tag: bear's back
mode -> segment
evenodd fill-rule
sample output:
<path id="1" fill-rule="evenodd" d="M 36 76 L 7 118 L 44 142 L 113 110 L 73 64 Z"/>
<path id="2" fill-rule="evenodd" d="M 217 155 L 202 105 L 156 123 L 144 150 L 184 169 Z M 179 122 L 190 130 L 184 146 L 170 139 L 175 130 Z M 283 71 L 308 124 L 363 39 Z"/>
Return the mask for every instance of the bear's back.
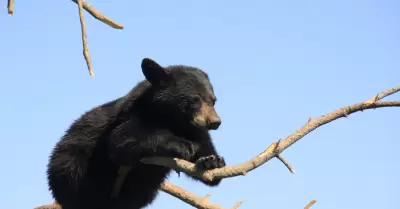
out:
<path id="1" fill-rule="evenodd" d="M 105 103 L 96 107 L 85 113 L 71 124 L 65 134 L 56 145 L 51 154 L 47 172 L 49 186 L 53 193 L 53 197 L 61 202 L 72 204 L 65 207 L 66 209 L 73 208 L 77 205 L 87 205 L 88 208 L 103 208 L 110 203 L 110 198 L 118 173 L 119 166 L 112 162 L 109 155 L 109 136 L 115 127 L 126 119 L 127 110 L 129 105 L 132 105 L 135 101 L 149 86 L 144 82 L 141 82 L 130 91 L 127 95 Z"/>

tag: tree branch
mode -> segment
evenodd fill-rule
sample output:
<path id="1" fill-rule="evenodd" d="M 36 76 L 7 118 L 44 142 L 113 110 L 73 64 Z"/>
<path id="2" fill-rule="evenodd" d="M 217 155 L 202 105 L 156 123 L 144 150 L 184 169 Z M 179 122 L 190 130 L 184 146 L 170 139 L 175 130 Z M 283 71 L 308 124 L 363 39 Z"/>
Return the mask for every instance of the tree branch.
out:
<path id="1" fill-rule="evenodd" d="M 213 203 L 208 200 L 208 198 L 211 194 L 212 193 L 208 193 L 205 197 L 201 197 L 194 194 L 169 182 L 164 182 L 161 186 L 160 190 L 161 190 L 185 202 L 191 205 L 196 208 L 203 209 L 225 209 L 225 208 Z M 242 201 L 240 201 L 234 205 L 231 209 L 236 209 L 241 205 Z"/>
<path id="2" fill-rule="evenodd" d="M 8 14 L 13 15 L 14 9 L 14 0 L 8 0 L 8 6 L 7 4 L 8 10 Z"/>
<path id="3" fill-rule="evenodd" d="M 295 174 L 296 173 L 294 169 L 283 157 L 284 156 L 278 155 L 275 157 L 280 160 L 288 169 L 291 173 Z"/>
<path id="4" fill-rule="evenodd" d="M 94 76 L 91 63 L 91 59 L 89 53 L 88 45 L 87 41 L 86 26 L 84 21 L 83 10 L 83 4 L 84 0 L 78 0 L 79 15 L 80 19 L 81 29 L 82 38 L 83 50 L 83 54 L 87 64 L 90 76 Z"/>
<path id="5" fill-rule="evenodd" d="M 104 23 L 114 28 L 119 29 L 123 29 L 123 26 L 113 21 L 105 16 L 89 4 L 83 0 L 71 0 L 74 2 L 78 4 L 80 21 L 81 27 L 82 40 L 83 48 L 83 55 L 87 64 L 90 76 L 94 77 L 91 60 L 89 53 L 89 50 L 87 41 L 87 37 L 86 26 L 84 20 L 83 9 L 84 9 L 89 12 L 92 16 Z"/>
<path id="6" fill-rule="evenodd" d="M 304 208 L 305 209 L 309 209 L 312 205 L 316 203 L 316 200 L 311 200 L 313 201 L 309 201 L 311 202 L 307 204 Z"/>
<path id="7" fill-rule="evenodd" d="M 87 2 L 83 2 L 83 9 L 84 9 L 88 12 L 95 18 L 100 21 L 116 29 L 124 29 L 124 26 L 112 20 L 103 14 L 95 8 L 88 3 Z M 74 2 L 78 4 L 79 3 L 78 0 L 71 0 Z M 8 0 L 10 1 L 12 0 Z"/>
<path id="8" fill-rule="evenodd" d="M 112 20 L 104 15 L 95 8 L 88 3 L 83 0 L 71 0 L 74 2 L 78 4 L 80 21 L 81 27 L 82 38 L 83 50 L 83 55 L 87 64 L 90 76 L 94 76 L 90 57 L 89 52 L 87 40 L 86 26 L 84 22 L 83 9 L 84 9 L 88 12 L 95 18 L 100 21 L 116 29 L 122 29 L 125 27 L 124 26 Z M 8 0 L 8 14 L 13 15 L 14 7 L 14 0 Z"/>

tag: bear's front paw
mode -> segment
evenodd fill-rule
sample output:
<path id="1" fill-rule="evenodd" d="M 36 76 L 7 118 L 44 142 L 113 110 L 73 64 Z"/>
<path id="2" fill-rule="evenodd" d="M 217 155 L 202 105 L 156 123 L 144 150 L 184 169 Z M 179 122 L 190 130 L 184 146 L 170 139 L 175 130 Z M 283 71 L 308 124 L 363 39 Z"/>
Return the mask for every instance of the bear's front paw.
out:
<path id="1" fill-rule="evenodd" d="M 218 168 L 224 167 L 225 165 L 225 161 L 223 157 L 214 155 L 210 155 L 208 156 L 202 157 L 197 160 L 196 163 L 196 167 L 198 167 L 204 170 L 208 170 Z"/>

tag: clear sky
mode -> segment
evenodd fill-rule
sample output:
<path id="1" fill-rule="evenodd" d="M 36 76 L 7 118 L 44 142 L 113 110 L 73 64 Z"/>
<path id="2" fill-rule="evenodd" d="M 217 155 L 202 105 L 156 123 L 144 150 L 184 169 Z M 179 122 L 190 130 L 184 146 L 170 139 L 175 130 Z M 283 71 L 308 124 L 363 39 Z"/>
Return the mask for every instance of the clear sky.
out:
<path id="1" fill-rule="evenodd" d="M 148 56 L 163 65 L 182 64 L 200 67 L 210 74 L 218 99 L 216 107 L 223 121 L 219 130 L 212 132 L 216 145 L 229 165 L 241 163 L 258 154 L 275 141 L 290 134 L 306 123 L 309 117 L 316 117 L 346 105 L 361 102 L 384 90 L 400 84 L 400 0 L 347 0 L 325 1 L 310 0 L 292 1 L 283 0 L 223 1 L 204 0 L 196 1 L 156 0 L 147 1 L 109 0 L 88 1 L 106 15 L 125 25 L 125 30 L 115 30 L 93 18 L 85 11 L 88 39 L 95 77 L 90 78 L 82 53 L 81 36 L 77 5 L 69 1 L 22 1 L 16 0 L 14 16 L 8 16 L 5 1 L 0 16 L 0 44 L 1 70 L 0 83 L 1 105 L 0 160 L 1 170 L 0 209 L 28 209 L 53 201 L 48 189 L 45 172 L 51 150 L 71 123 L 87 110 L 127 93 L 131 87 L 144 78 L 140 68 L 141 59 Z M 240 200 L 244 201 L 242 209 L 269 208 L 279 209 L 302 208 L 312 199 L 317 199 L 314 209 L 400 209 L 399 153 L 399 135 L 400 109 L 387 108 L 366 111 L 354 114 L 347 119 L 340 119 L 315 130 L 282 154 L 296 168 L 297 174 L 291 174 L 278 160 L 274 159 L 246 176 L 227 179 L 216 189 L 209 188 L 184 176 L 171 175 L 170 181 L 201 196 L 212 191 L 210 200 L 228 208 Z M 150 209 L 168 208 L 187 209 L 192 207 L 162 192 Z M 384 100 L 400 99 L 400 95 L 394 95 Z"/>

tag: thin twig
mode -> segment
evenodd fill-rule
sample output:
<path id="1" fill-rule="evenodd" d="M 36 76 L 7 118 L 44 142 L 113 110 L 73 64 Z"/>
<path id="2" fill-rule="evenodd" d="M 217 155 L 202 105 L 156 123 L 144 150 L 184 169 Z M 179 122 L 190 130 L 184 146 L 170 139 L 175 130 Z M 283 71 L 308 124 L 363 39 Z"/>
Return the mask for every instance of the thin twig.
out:
<path id="1" fill-rule="evenodd" d="M 290 172 L 294 174 L 296 173 L 294 169 L 283 157 L 284 156 L 282 156 L 278 154 L 276 157 L 278 159 L 287 167 Z"/>
<path id="2" fill-rule="evenodd" d="M 208 192 L 204 198 L 202 199 L 207 200 L 209 200 L 207 199 L 211 196 L 211 192 Z"/>
<path id="3" fill-rule="evenodd" d="M 369 100 L 373 100 L 372 99 L 376 101 L 377 101 L 381 100 L 386 97 L 398 92 L 400 88 L 400 86 L 396 86 L 396 87 L 389 89 L 378 94 L 374 97 Z"/>
<path id="4" fill-rule="evenodd" d="M 313 201 L 309 201 L 311 202 L 307 204 L 304 208 L 305 209 L 309 209 L 312 205 L 316 203 L 316 200 L 311 200 Z"/>
<path id="5" fill-rule="evenodd" d="M 112 20 L 103 14 L 94 7 L 89 4 L 90 3 L 84 2 L 83 3 L 83 8 L 88 12 L 95 18 L 100 21 L 116 29 L 124 29 L 124 26 Z M 74 2 L 78 4 L 78 0 L 71 0 Z"/>
<path id="6" fill-rule="evenodd" d="M 89 55 L 88 42 L 87 44 L 86 26 L 84 21 L 83 10 L 83 1 L 85 0 L 78 0 L 79 15 L 80 19 L 81 27 L 82 40 L 83 46 L 83 54 L 87 64 L 90 75 L 91 76 L 93 77 L 94 75 L 92 68 L 91 60 Z"/>
<path id="7" fill-rule="evenodd" d="M 236 209 L 240 207 L 243 202 L 244 201 L 241 201 L 237 202 L 233 207 L 232 205 L 231 209 Z"/>
<path id="8" fill-rule="evenodd" d="M 13 15 L 14 9 L 14 0 L 8 0 L 8 6 L 7 4 L 8 10 L 8 14 Z"/>

